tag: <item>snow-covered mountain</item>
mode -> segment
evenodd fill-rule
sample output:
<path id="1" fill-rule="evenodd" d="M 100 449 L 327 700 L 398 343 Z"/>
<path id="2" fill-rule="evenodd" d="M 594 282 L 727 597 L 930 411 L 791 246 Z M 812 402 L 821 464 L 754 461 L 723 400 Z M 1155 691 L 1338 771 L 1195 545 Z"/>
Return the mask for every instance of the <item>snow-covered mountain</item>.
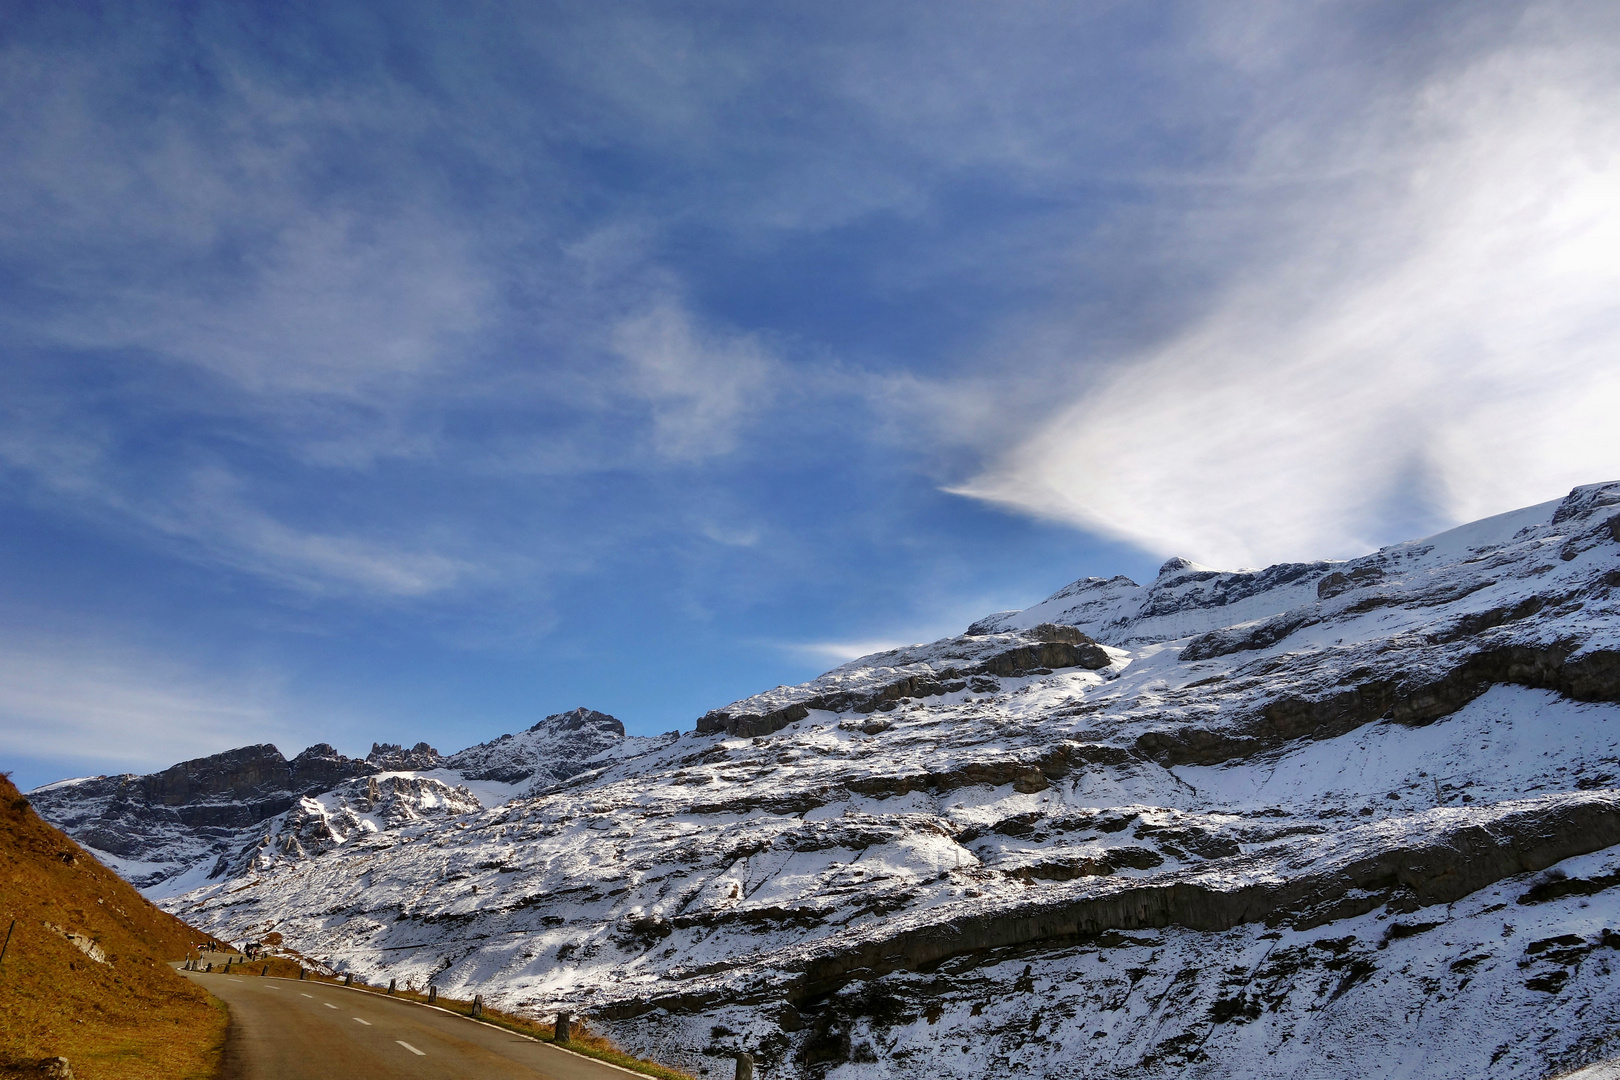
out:
<path id="1" fill-rule="evenodd" d="M 40 814 L 93 850 L 107 864 L 152 895 L 166 895 L 257 866 L 269 849 L 306 858 L 357 837 L 418 821 L 445 820 L 498 804 L 619 757 L 659 745 L 661 740 L 628 738 L 618 719 L 583 707 L 544 718 L 526 731 L 468 748 L 447 758 L 424 741 L 410 747 L 376 742 L 365 759 L 347 758 L 325 743 L 313 745 L 289 761 L 270 743 L 245 747 L 185 762 L 155 774 L 87 777 L 46 785 L 28 794 Z"/>
<path id="2" fill-rule="evenodd" d="M 770 1076 L 840 1077 L 1543 1077 L 1619 1052 L 1620 1048 L 1620 587 L 1620 482 L 1352 559 L 1225 573 L 1174 559 L 1145 587 L 1123 578 L 1080 580 L 1029 609 L 986 617 L 955 638 L 858 659 L 802 686 L 778 688 L 709 712 L 677 739 L 632 740 L 587 714 L 407 770 L 334 763 L 324 790 L 302 791 L 296 762 L 184 787 L 253 817 L 221 851 L 150 888 L 188 922 L 237 939 L 277 932 L 302 952 L 374 979 L 436 985 L 541 1013 L 561 1005 L 595 1016 L 621 1042 L 669 1061 L 729 1075 L 722 1056 L 748 1048 Z M 179 823 L 152 843 L 221 826 L 188 823 L 147 777 L 56 784 L 30 797 L 82 840 L 99 828 L 128 847 L 134 825 L 173 808 Z"/>

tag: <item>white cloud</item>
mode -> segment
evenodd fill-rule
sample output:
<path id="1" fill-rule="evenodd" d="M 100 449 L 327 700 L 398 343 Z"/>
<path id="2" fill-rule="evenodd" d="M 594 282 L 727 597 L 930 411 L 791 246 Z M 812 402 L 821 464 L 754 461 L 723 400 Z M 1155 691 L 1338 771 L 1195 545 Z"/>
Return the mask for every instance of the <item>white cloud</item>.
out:
<path id="1" fill-rule="evenodd" d="M 745 334 L 704 330 L 696 326 L 683 307 L 667 300 L 617 325 L 612 344 L 628 366 L 627 392 L 649 404 L 653 421 L 652 443 L 657 454 L 669 460 L 692 461 L 728 452 L 770 398 L 773 361 L 760 342 Z"/>
<path id="2" fill-rule="evenodd" d="M 287 737 L 289 729 L 278 720 L 274 689 L 261 679 L 236 680 L 203 674 L 149 652 L 85 640 L 50 640 L 34 635 L 0 641 L 0 755 L 57 761 L 78 769 L 127 771 L 158 769 L 179 761 L 266 739 Z M 284 752 L 295 753 L 299 747 L 283 746 Z"/>
<path id="3" fill-rule="evenodd" d="M 1236 281 L 1209 314 L 1165 344 L 1118 365 L 975 478 L 953 490 L 1214 564 L 1255 564 L 1282 558 L 1354 554 L 1389 539 L 1390 505 L 1422 498 L 1434 522 L 1463 520 L 1555 497 L 1572 485 L 1620 475 L 1620 79 L 1616 51 L 1599 43 L 1498 50 L 1373 111 L 1370 120 L 1317 151 L 1322 172 L 1354 178 L 1308 206 L 1280 261 Z M 1293 168 L 1303 133 L 1283 129 L 1253 163 L 1257 175 Z M 1280 211 L 1269 224 L 1280 230 L 1299 220 Z"/>
<path id="4" fill-rule="evenodd" d="M 415 597 L 440 592 L 482 575 L 482 569 L 471 562 L 427 550 L 415 550 L 380 539 L 293 526 L 245 502 L 237 479 L 220 469 L 210 469 L 195 472 L 186 491 L 156 505 L 127 504 L 121 497 L 108 494 L 107 504 L 121 506 L 132 518 L 159 532 L 197 546 L 201 558 L 311 592 L 339 590 L 386 597 Z"/>
<path id="5" fill-rule="evenodd" d="M 746 548 L 756 546 L 764 536 L 764 530 L 758 526 L 740 527 L 729 527 L 713 522 L 705 522 L 698 527 L 701 534 L 714 542 L 725 546 Z"/>
<path id="6" fill-rule="evenodd" d="M 811 642 L 784 644 L 784 649 L 805 659 L 830 664 L 836 666 L 861 657 L 902 647 L 912 643 L 895 640 L 872 639 L 837 642 Z"/>
<path id="7" fill-rule="evenodd" d="M 205 563 L 225 566 L 308 593 L 348 593 L 376 597 L 409 598 L 439 593 L 490 577 L 489 566 L 422 546 L 354 532 L 328 531 L 291 524 L 255 505 L 242 480 L 222 467 L 197 468 L 153 490 L 115 480 L 114 449 L 92 428 L 41 432 L 56 417 L 22 417 L 0 410 L 0 417 L 18 421 L 0 428 L 0 464 L 29 472 L 47 489 L 90 517 L 110 518 L 167 541 L 171 552 Z"/>
<path id="8" fill-rule="evenodd" d="M 7 49 L 1 85 L 30 107 L 0 126 L 1 173 L 12 196 L 0 217 L 0 230 L 14 255 L 28 258 L 33 282 L 53 303 L 8 315 L 39 341 L 71 348 L 136 349 L 208 370 L 260 396 L 337 395 L 376 404 L 411 381 L 461 363 L 468 341 L 491 319 L 492 287 L 468 222 L 439 205 L 428 186 L 400 181 L 399 190 L 323 197 L 310 181 L 334 146 L 417 131 L 431 108 L 382 90 L 290 96 L 226 69 L 221 99 L 205 114 L 181 108 L 135 117 L 112 115 L 98 103 L 121 92 L 120 67 L 55 55 L 43 57 L 19 48 Z"/>

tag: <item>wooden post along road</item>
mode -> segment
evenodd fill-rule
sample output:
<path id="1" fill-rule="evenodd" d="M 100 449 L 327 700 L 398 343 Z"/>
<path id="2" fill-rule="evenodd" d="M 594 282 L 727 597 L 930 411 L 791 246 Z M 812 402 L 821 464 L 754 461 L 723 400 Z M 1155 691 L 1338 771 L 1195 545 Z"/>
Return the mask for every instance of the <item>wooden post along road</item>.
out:
<path id="1" fill-rule="evenodd" d="M 246 977 L 222 974 L 181 972 L 227 1004 L 231 1017 L 223 1070 L 223 1080 L 474 1080 L 625 1080 L 635 1073 L 436 1008 L 333 984 L 253 975 Z"/>

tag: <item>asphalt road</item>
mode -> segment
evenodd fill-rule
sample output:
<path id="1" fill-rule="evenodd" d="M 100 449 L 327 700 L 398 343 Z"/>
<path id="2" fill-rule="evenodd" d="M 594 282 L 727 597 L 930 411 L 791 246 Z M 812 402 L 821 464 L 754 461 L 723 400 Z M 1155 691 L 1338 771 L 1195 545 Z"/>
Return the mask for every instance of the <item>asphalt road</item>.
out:
<path id="1" fill-rule="evenodd" d="M 624 1080 L 635 1074 L 433 1008 L 372 993 L 310 981 L 215 973 L 182 973 L 228 1004 L 231 1018 L 222 1080 L 580 1080 Z"/>

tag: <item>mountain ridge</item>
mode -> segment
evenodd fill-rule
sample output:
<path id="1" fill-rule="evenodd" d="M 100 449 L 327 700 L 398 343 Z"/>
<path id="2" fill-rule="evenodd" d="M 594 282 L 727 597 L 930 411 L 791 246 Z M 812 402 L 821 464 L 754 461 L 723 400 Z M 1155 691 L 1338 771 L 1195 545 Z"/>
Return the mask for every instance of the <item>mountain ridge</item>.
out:
<path id="1" fill-rule="evenodd" d="M 215 881 L 171 879 L 168 907 L 223 935 L 277 934 L 338 967 L 455 991 L 475 987 L 508 1007 L 540 1012 L 563 1005 L 621 1024 L 616 1039 L 689 1067 L 744 1048 L 769 1068 L 805 1077 L 980 1076 L 1021 1068 L 1041 1076 L 1338 1075 L 1424 1061 L 1427 1076 L 1539 1077 L 1611 1051 L 1620 998 L 1602 977 L 1620 940 L 1620 792 L 1620 482 L 1353 558 L 1228 573 L 1172 559 L 1146 587 L 1121 577 L 1080 579 L 1024 611 L 986 616 L 961 635 L 861 658 L 796 687 L 778 687 L 712 710 L 681 735 L 612 746 L 517 788 L 434 768 L 347 780 L 263 825 Z M 339 839 L 305 845 L 299 837 L 318 817 Z M 444 801 L 480 783 L 492 784 L 471 810 Z M 1318 1070 L 1305 1046 L 1330 1048 L 1332 1071 Z M 385 818 L 390 797 L 411 811 Z"/>

